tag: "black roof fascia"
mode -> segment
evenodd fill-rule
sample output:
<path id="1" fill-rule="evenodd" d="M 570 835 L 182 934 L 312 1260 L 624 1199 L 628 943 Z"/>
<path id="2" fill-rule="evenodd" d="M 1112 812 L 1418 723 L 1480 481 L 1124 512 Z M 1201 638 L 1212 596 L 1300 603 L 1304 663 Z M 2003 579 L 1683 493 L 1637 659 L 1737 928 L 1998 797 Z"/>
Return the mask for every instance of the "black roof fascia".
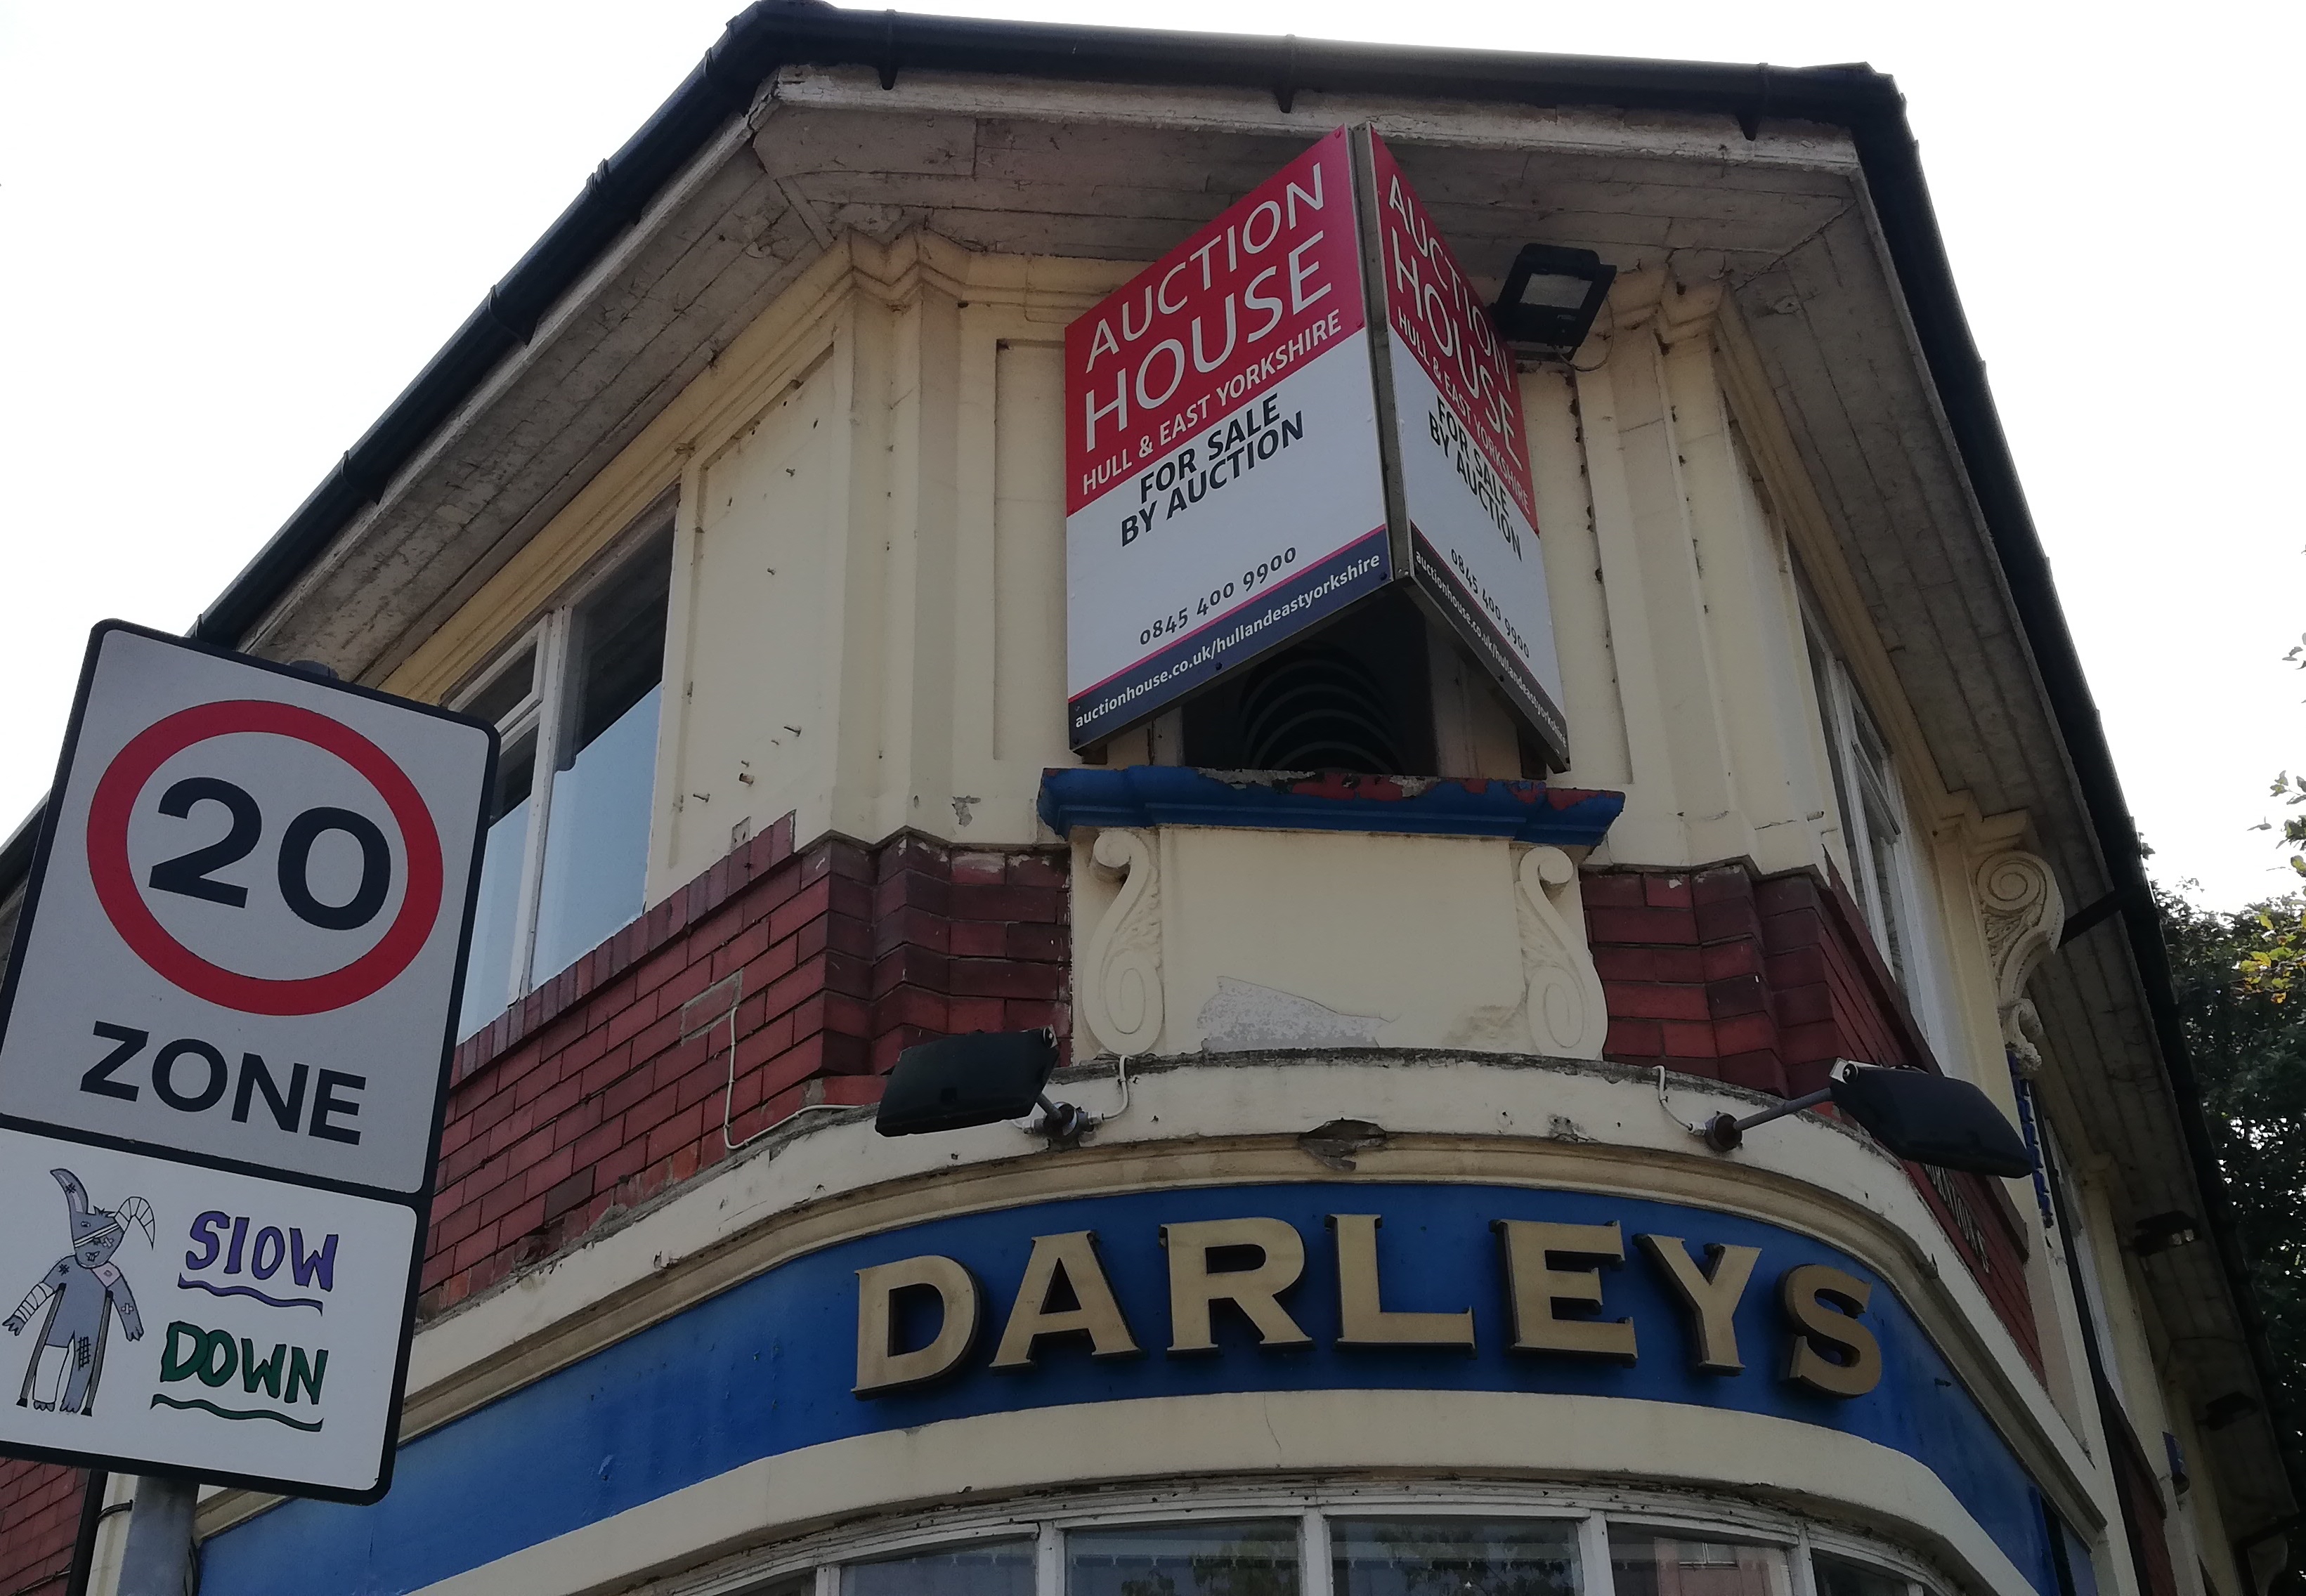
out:
<path id="1" fill-rule="evenodd" d="M 1288 100 L 1306 90 L 1552 106 L 1581 104 L 1732 115 L 1751 132 L 1764 115 L 1848 124 L 1855 115 L 1888 115 L 1902 124 L 1901 103 L 1892 80 L 1864 67 L 1784 68 L 1377 46 L 849 12 L 801 0 L 762 0 L 736 18 L 695 70 L 627 144 L 599 166 L 576 199 L 195 624 L 193 637 L 232 648 L 293 586 L 338 533 L 372 503 L 499 364 L 529 339 L 542 320 L 730 119 L 744 112 L 762 81 L 780 65 L 862 65 L 878 70 L 885 85 L 910 68 L 1080 81 L 1250 88 Z"/>
<path id="2" fill-rule="evenodd" d="M 2301 1395 L 2289 1389 L 2272 1351 L 2212 1138 L 2174 994 L 2174 981 L 2140 840 L 1991 393 L 1986 372 L 1960 305 L 1913 138 L 1901 115 L 1849 123 L 1884 237 L 1924 356 L 1985 520 L 2088 815 L 2179 1111 L 2179 1123 L 2220 1266 L 2234 1300 L 2250 1357 L 2266 1397 L 2271 1428 L 2295 1506 L 2306 1503 L 2306 1463 L 2294 1438 L 2291 1405 Z"/>
<path id="3" fill-rule="evenodd" d="M 2182 1128 L 2217 1250 L 2271 1410 L 2285 1395 L 2253 1296 L 2185 1045 L 2138 836 L 1960 303 L 1895 81 L 1862 64 L 1798 68 L 1432 48 L 934 17 L 836 9 L 817 0 L 759 0 L 739 16 L 660 109 L 590 177 L 579 195 L 192 627 L 192 637 L 230 648 L 274 606 L 594 265 L 688 160 L 747 106 L 768 74 L 783 65 L 870 66 L 889 88 L 904 71 L 920 69 L 1075 81 L 1247 89 L 1273 93 L 1284 111 L 1304 90 L 1540 106 L 1584 105 L 1730 115 L 1751 140 L 1765 119 L 1818 122 L 1850 131 L 1908 310 L 2004 573 L 2112 882 L 2123 894 L 2122 921 L 2181 1112 Z M 13 891 L 29 866 L 38 814 L 0 847 L 0 894 Z M 2306 1466 L 2275 1424 L 2293 1498 L 2306 1501 Z"/>

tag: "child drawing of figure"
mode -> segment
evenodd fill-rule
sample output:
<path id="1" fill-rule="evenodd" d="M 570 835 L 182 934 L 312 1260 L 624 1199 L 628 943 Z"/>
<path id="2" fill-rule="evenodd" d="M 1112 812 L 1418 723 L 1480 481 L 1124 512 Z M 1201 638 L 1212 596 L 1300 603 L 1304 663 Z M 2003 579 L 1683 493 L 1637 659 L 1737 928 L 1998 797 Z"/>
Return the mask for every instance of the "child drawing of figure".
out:
<path id="1" fill-rule="evenodd" d="M 18 1405 L 89 1415 L 101 1375 L 110 1318 L 116 1310 L 129 1340 L 139 1340 L 145 1331 L 135 1298 L 120 1267 L 111 1260 L 125 1239 L 129 1223 L 141 1226 L 149 1247 L 156 1242 L 152 1207 L 141 1197 L 130 1197 L 111 1212 L 93 1208 L 82 1182 L 72 1172 L 59 1168 L 49 1172 L 63 1190 L 68 1205 L 72 1250 L 50 1268 L 1 1325 L 13 1336 L 20 1335 L 43 1302 L 49 1306 L 19 1393 Z"/>

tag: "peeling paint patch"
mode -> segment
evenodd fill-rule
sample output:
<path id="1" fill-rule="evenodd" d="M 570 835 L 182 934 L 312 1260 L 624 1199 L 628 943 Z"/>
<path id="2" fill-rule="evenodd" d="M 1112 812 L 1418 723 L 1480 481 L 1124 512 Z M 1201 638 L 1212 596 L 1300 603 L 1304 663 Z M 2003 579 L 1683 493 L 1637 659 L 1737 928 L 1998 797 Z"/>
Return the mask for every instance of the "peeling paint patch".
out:
<path id="1" fill-rule="evenodd" d="M 1377 1033 L 1387 1022 L 1383 1017 L 1348 1015 L 1294 994 L 1227 977 L 1218 977 L 1217 993 L 1205 1003 L 1198 1018 L 1205 1051 L 1220 1053 L 1273 1048 L 1360 1047 L 1375 1046 Z"/>

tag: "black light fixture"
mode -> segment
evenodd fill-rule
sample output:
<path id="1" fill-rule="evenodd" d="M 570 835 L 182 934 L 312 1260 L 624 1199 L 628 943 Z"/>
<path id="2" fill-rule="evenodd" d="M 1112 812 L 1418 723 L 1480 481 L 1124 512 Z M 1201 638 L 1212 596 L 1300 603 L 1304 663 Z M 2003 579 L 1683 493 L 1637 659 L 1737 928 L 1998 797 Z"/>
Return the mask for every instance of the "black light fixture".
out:
<path id="1" fill-rule="evenodd" d="M 1045 1028 L 1028 1031 L 969 1034 L 940 1039 L 903 1050 L 888 1080 L 876 1115 L 875 1130 L 884 1136 L 899 1136 L 961 1129 L 1021 1118 L 1039 1107 L 1044 1116 L 1033 1130 L 1060 1141 L 1073 1139 L 1096 1122 L 1095 1117 L 1072 1105 L 1050 1102 L 1044 1089 L 1057 1060 L 1053 1032 Z"/>
<path id="2" fill-rule="evenodd" d="M 1584 344 L 1618 271 L 1593 251 L 1532 243 L 1523 246 L 1507 274 L 1491 316 L 1500 336 L 1509 343 L 1534 346 L 1566 354 Z"/>
<path id="3" fill-rule="evenodd" d="M 2213 1399 L 2206 1406 L 2200 1421 L 2205 1429 L 2215 1430 L 2225 1428 L 2259 1412 L 2261 1406 L 2257 1398 L 2244 1392 L 2235 1391 L 2224 1394 Z"/>
<path id="4" fill-rule="evenodd" d="M 1746 1131 L 1830 1100 L 1897 1158 L 1952 1170 L 2006 1178 L 2021 1178 L 2033 1173 L 2033 1158 L 2022 1138 L 1988 1097 L 1970 1083 L 1918 1070 L 1880 1067 L 1838 1060 L 1829 1087 L 1742 1118 L 1719 1114 L 1700 1131 L 1708 1145 L 1723 1153 L 1739 1147 Z"/>
<path id="5" fill-rule="evenodd" d="M 2131 1250 L 2139 1256 L 2147 1256 L 2198 1240 L 2198 1222 L 2191 1215 L 2178 1211 L 2170 1211 L 2148 1216 L 2138 1222 L 2132 1231 Z"/>

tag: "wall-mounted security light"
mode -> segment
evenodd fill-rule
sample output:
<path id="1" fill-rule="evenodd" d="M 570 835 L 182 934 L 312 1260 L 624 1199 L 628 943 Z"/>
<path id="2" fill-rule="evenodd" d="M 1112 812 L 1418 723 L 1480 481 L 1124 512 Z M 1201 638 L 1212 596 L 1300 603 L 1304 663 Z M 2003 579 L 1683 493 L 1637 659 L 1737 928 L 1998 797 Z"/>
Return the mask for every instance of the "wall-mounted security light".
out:
<path id="1" fill-rule="evenodd" d="M 2020 1135 L 1988 1098 L 1972 1084 L 1917 1070 L 1879 1067 L 1840 1060 L 1829 1087 L 1742 1118 L 1721 1113 L 1698 1131 L 1711 1147 L 1724 1153 L 1739 1147 L 1747 1130 L 1830 1101 L 1896 1157 L 1952 1170 L 2006 1178 L 2021 1178 L 2033 1173 L 2033 1158 Z"/>
<path id="2" fill-rule="evenodd" d="M 2192 1242 L 2198 1239 L 2198 1221 L 2191 1215 L 2177 1210 L 2150 1216 L 2139 1221 L 2133 1229 L 2131 1245 L 2136 1255 L 2146 1256 Z"/>
<path id="3" fill-rule="evenodd" d="M 1593 251 L 1530 243 L 1522 248 L 1507 276 L 1501 294 L 1492 309 L 1492 318 L 1500 336 L 1511 344 L 1535 346 L 1562 354 L 1576 350 L 1584 341 L 1614 279 L 1618 269 L 1603 262 Z"/>
<path id="4" fill-rule="evenodd" d="M 888 1080 L 875 1118 L 875 1130 L 884 1137 L 961 1129 L 1022 1118 L 1038 1108 L 1044 1116 L 1031 1129 L 1057 1141 L 1072 1140 L 1097 1122 L 1096 1117 L 1072 1105 L 1053 1103 L 1044 1092 L 1056 1059 L 1054 1034 L 1045 1029 L 996 1033 L 975 1032 L 922 1044 L 902 1051 Z"/>
<path id="5" fill-rule="evenodd" d="M 2257 1398 L 2244 1392 L 2235 1391 L 2224 1394 L 2211 1400 L 2206 1406 L 2201 1418 L 2202 1428 L 2213 1430 L 2224 1429 L 2259 1412 L 2261 1405 Z"/>

